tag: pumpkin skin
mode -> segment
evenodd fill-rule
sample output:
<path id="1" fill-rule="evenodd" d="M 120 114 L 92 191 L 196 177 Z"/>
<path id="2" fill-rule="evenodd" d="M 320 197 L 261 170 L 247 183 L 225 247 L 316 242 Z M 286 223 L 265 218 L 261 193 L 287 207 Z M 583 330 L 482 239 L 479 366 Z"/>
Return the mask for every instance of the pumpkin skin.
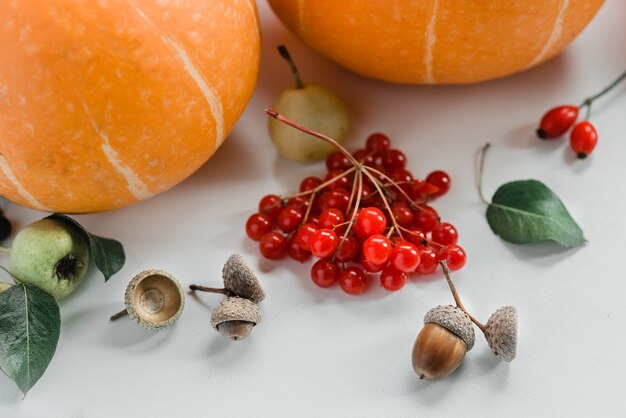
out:
<path id="1" fill-rule="evenodd" d="M 95 212 L 116 209 L 153 196 L 174 186 L 199 168 L 218 148 L 244 110 L 255 86 L 259 68 L 260 39 L 255 0 L 187 0 L 180 2 L 132 0 L 4 0 L 0 2 L 0 160 L 0 194 L 19 204 L 40 210 L 73 213 Z"/>
<path id="2" fill-rule="evenodd" d="M 602 5 L 603 0 L 398 0 L 372 1 L 349 0 L 269 0 L 270 5 L 283 23 L 313 49 L 341 65 L 361 75 L 390 82 L 421 84 L 471 83 L 500 77 L 532 67 L 554 56 L 564 48 L 580 33 Z"/>

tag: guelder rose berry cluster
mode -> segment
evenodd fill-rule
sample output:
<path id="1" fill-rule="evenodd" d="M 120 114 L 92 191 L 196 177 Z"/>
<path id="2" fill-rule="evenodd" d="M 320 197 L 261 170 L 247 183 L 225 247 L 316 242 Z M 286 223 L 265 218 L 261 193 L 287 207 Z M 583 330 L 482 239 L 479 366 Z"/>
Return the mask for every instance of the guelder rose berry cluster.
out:
<path id="1" fill-rule="evenodd" d="M 260 200 L 258 212 L 250 216 L 246 225 L 247 236 L 259 243 L 260 252 L 266 258 L 274 260 L 288 256 L 302 263 L 313 256 L 318 259 L 311 268 L 311 278 L 316 285 L 326 288 L 338 283 L 345 293 L 355 295 L 365 292 L 376 273 L 382 287 L 393 292 L 405 286 L 408 273 L 431 274 L 437 269 L 439 261 L 445 260 L 452 271 L 464 267 L 466 259 L 465 251 L 457 244 L 458 232 L 451 223 L 441 222 L 437 211 L 428 204 L 432 199 L 444 195 L 450 187 L 450 178 L 444 171 L 433 171 L 424 180 L 415 178 L 406 168 L 407 158 L 400 150 L 392 148 L 389 138 L 377 132 L 368 137 L 364 148 L 350 154 L 343 147 L 326 158 L 327 174 L 323 177 L 305 177 L 300 184 L 299 193 L 290 197 L 267 195 Z M 276 113 L 276 118 L 286 123 L 283 117 Z"/>

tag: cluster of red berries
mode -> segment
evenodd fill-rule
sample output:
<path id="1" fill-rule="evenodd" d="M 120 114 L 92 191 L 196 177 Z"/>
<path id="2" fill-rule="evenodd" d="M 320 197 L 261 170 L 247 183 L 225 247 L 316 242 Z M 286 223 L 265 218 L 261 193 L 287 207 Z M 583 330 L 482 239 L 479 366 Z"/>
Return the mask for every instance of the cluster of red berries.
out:
<path id="1" fill-rule="evenodd" d="M 337 284 L 348 294 L 355 295 L 365 291 L 374 273 L 378 273 L 380 284 L 387 290 L 394 291 L 403 287 L 410 273 L 429 274 L 435 272 L 439 261 L 445 259 L 451 271 L 462 268 L 466 260 L 465 251 L 457 244 L 458 230 L 449 223 L 441 222 L 437 211 L 427 204 L 434 198 L 444 195 L 450 187 L 450 177 L 444 171 L 434 171 L 423 180 L 415 178 L 406 168 L 407 157 L 400 150 L 391 148 L 390 140 L 385 134 L 375 133 L 366 138 L 366 147 L 350 154 L 342 148 L 326 158 L 327 173 L 324 178 L 307 177 L 302 180 L 298 194 L 284 199 L 276 195 L 267 195 L 260 200 L 258 212 L 250 216 L 246 224 L 246 233 L 251 239 L 258 241 L 261 254 L 266 258 L 275 260 L 287 256 L 302 263 L 313 256 L 319 259 L 312 265 L 311 276 L 314 283 L 324 288 Z"/>
<path id="2" fill-rule="evenodd" d="M 576 154 L 578 158 L 584 159 L 593 151 L 597 144 L 598 140 L 598 135 L 594 126 L 588 121 L 590 117 L 592 104 L 598 99 L 606 94 L 626 78 L 626 70 L 608 86 L 598 93 L 585 99 L 580 106 L 568 105 L 564 105 L 553 108 L 543 115 L 539 127 L 536 132 L 539 138 L 544 139 L 552 139 L 561 137 L 573 126 L 570 135 L 570 145 L 572 149 Z M 582 122 L 576 123 L 580 110 L 586 108 L 586 113 L 585 118 Z"/>
<path id="3" fill-rule="evenodd" d="M 539 138 L 544 139 L 553 139 L 561 137 L 564 134 L 573 126 L 574 126 L 570 134 L 570 146 L 576 154 L 578 158 L 585 159 L 594 149 L 598 141 L 598 136 L 595 127 L 587 120 L 574 124 L 577 120 L 579 112 L 579 107 L 571 105 L 562 105 L 549 110 L 541 119 L 540 126 L 536 132 Z"/>

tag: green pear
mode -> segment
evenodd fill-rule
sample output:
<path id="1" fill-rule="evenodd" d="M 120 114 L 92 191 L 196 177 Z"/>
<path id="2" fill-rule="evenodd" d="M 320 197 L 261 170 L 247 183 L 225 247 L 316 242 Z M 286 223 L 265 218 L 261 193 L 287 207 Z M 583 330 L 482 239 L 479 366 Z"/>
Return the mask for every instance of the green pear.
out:
<path id="1" fill-rule="evenodd" d="M 86 237 L 76 226 L 62 220 L 46 218 L 31 224 L 18 232 L 11 249 L 10 266 L 11 273 L 18 281 L 39 287 L 57 299 L 62 299 L 74 291 L 82 281 L 87 272 L 89 260 L 89 246 Z"/>
<path id="2" fill-rule="evenodd" d="M 305 127 L 328 136 L 341 143 L 346 133 L 348 126 L 348 116 L 346 107 L 339 97 L 327 88 L 321 85 L 311 84 L 305 85 L 301 80 L 298 72 L 288 52 L 284 46 L 279 46 L 279 51 L 282 57 L 286 59 L 291 67 L 296 83 L 295 87 L 288 88 L 279 95 L 273 105 L 273 110 Z M 319 139 L 297 130 L 270 117 L 269 124 L 269 132 L 273 143 L 281 155 L 289 159 L 303 163 L 310 163 L 323 159 L 336 150 L 333 146 Z"/>

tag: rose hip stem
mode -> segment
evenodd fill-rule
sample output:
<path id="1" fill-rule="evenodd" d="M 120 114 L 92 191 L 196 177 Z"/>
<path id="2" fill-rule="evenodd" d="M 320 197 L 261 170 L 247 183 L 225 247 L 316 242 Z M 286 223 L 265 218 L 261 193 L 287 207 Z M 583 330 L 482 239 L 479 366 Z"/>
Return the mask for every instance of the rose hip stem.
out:
<path id="1" fill-rule="evenodd" d="M 477 179 L 477 187 L 479 196 L 483 203 L 487 205 L 491 204 L 484 196 L 482 185 L 483 179 L 484 166 L 485 158 L 487 152 L 491 145 L 490 143 L 486 143 L 480 151 L 479 158 L 479 163 Z"/>
<path id="2" fill-rule="evenodd" d="M 590 116 L 592 103 L 597 99 L 606 94 L 626 78 L 626 71 L 625 71 L 610 84 L 598 93 L 585 99 L 581 105 L 579 106 L 581 109 L 586 106 L 587 108 L 586 114 L 585 116 L 585 120 L 588 120 Z"/>

